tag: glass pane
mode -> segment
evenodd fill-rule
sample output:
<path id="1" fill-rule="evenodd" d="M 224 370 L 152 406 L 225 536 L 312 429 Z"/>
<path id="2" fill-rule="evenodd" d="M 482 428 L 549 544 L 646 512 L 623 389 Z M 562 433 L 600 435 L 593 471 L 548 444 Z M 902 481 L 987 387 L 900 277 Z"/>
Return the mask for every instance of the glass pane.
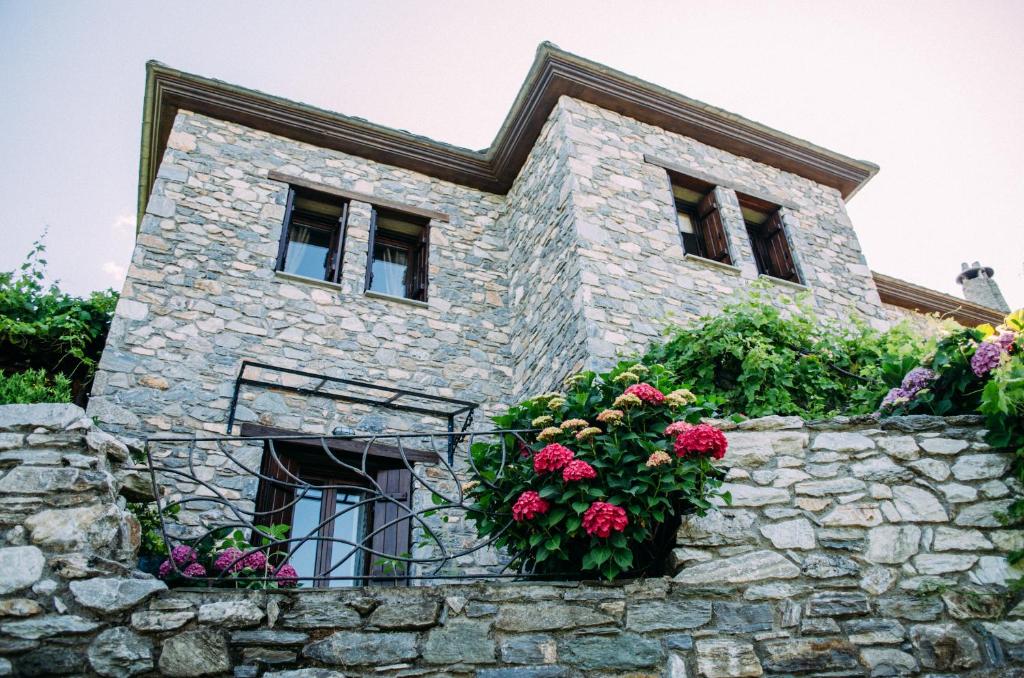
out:
<path id="1" fill-rule="evenodd" d="M 333 538 L 357 544 L 361 538 L 362 508 L 354 506 L 360 501 L 359 495 L 344 494 L 339 491 L 335 509 L 337 516 L 334 521 Z M 335 541 L 331 547 L 331 572 L 329 576 L 338 577 L 349 577 L 361 575 L 361 555 L 351 544 Z M 328 584 L 333 587 L 358 585 L 362 582 L 355 580 L 334 580 Z"/>
<path id="2" fill-rule="evenodd" d="M 374 291 L 393 296 L 406 297 L 406 277 L 409 265 L 409 254 L 408 249 L 384 243 L 376 243 L 374 248 L 373 273 L 370 289 Z"/>
<path id="3" fill-rule="evenodd" d="M 285 272 L 317 279 L 326 279 L 328 258 L 332 235 L 329 230 L 314 227 L 293 221 L 289 230 L 289 240 L 285 260 Z"/>
<path id="4" fill-rule="evenodd" d="M 677 218 L 680 230 L 682 233 L 691 234 L 695 233 L 694 225 L 691 216 L 685 212 L 679 211 L 677 214 Z"/>
<path id="5" fill-rule="evenodd" d="M 300 578 L 315 576 L 317 541 L 317 534 L 316 529 L 321 521 L 320 514 L 322 495 L 321 490 L 309 489 L 302 498 L 297 501 L 293 508 L 292 527 L 290 537 L 295 540 L 308 536 L 312 538 L 296 548 L 297 542 L 292 542 L 289 546 L 296 549 L 288 561 L 295 569 Z M 309 585 L 308 580 L 305 585 Z"/>

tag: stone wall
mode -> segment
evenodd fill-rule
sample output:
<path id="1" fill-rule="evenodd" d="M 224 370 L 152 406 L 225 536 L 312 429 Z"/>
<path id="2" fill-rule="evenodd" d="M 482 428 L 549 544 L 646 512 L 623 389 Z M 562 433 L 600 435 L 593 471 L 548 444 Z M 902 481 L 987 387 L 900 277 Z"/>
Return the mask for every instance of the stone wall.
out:
<path id="1" fill-rule="evenodd" d="M 0 406 L 0 675 L 270 676 L 280 678 L 337 678 L 341 676 L 610 677 L 876 676 L 893 675 L 1024 676 L 1024 612 L 1006 592 L 1006 552 L 1022 547 L 1022 532 L 1003 528 L 994 517 L 1016 489 L 1004 478 L 1008 457 L 985 447 L 977 419 L 916 417 L 806 424 L 797 419 L 769 417 L 738 424 L 728 431 L 732 506 L 683 523 L 674 555 L 680 569 L 674 578 L 615 583 L 487 583 L 424 587 L 289 591 L 175 590 L 131 568 L 139 530 L 116 496 L 136 486 L 126 446 L 95 428 L 79 408 L 68 405 Z"/>

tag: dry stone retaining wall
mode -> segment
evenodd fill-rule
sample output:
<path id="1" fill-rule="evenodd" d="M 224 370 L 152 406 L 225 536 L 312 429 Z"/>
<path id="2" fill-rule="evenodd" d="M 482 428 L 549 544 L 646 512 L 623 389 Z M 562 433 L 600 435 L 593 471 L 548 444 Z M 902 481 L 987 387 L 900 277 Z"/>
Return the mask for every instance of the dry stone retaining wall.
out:
<path id="1" fill-rule="evenodd" d="M 675 556 L 681 571 L 673 578 L 616 583 L 482 583 L 446 586 L 295 591 L 172 590 L 131 568 L 139 529 L 116 496 L 134 484 L 126 446 L 93 427 L 74 405 L 0 406 L 0 675 L 205 676 L 268 676 L 279 678 L 337 678 L 341 676 L 609 677 L 880 676 L 1024 676 L 1024 618 L 1005 588 L 1005 552 L 1021 546 L 1021 532 L 1005 529 L 992 516 L 1014 489 L 1003 479 L 1007 457 L 986 448 L 976 419 L 916 417 L 807 424 L 796 419 L 771 417 L 745 422 L 729 430 L 733 506 L 683 523 Z"/>

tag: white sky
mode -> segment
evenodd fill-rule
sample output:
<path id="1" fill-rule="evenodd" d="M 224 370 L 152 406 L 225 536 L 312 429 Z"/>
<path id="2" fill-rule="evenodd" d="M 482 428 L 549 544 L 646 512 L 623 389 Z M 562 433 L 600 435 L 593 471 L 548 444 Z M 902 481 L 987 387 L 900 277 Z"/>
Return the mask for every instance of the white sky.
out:
<path id="1" fill-rule="evenodd" d="M 992 267 L 1011 307 L 1024 304 L 1024 226 L 1015 205 L 1023 203 L 1024 2 L 850 2 L 846 0 L 651 2 L 312 2 L 63 2 L 0 0 L 0 271 L 15 268 L 46 225 L 51 275 L 75 293 L 121 284 L 132 248 L 145 60 L 154 58 L 173 66 L 475 149 L 489 145 L 527 72 L 538 43 L 547 39 L 570 51 L 845 154 L 879 163 L 882 172 L 850 202 L 849 210 L 870 265 L 876 270 L 956 295 L 959 262 L 978 260 Z"/>

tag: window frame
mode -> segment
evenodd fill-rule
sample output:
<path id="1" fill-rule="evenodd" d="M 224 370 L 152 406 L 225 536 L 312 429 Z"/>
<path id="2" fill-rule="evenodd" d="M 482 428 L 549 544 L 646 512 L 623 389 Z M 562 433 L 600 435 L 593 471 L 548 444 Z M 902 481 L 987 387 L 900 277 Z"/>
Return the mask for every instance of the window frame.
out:
<path id="1" fill-rule="evenodd" d="M 429 276 L 430 218 L 390 208 L 371 205 L 371 216 L 367 252 L 364 291 L 406 300 L 426 303 L 428 299 Z M 372 289 L 373 279 L 373 265 L 376 260 L 375 252 L 378 241 L 403 248 L 408 252 L 408 266 L 405 284 L 405 295 L 400 297 Z M 418 226 L 421 230 L 418 237 L 410 234 L 405 234 L 378 227 L 378 217 L 382 214 L 387 217 Z"/>
<path id="2" fill-rule="evenodd" d="M 347 235 L 349 208 L 349 200 L 307 188 L 289 185 L 285 212 L 279 242 L 279 248 L 274 270 L 281 273 L 337 284 L 341 281 Z M 331 236 L 325 263 L 325 273 L 322 279 L 290 272 L 285 269 L 294 221 L 297 213 L 302 220 L 310 222 L 302 225 L 308 227 L 330 229 Z M 337 220 L 295 208 L 295 198 L 298 193 L 307 194 L 324 203 L 340 203 L 341 213 Z"/>
<path id="3" fill-rule="evenodd" d="M 671 170 L 666 170 L 668 176 L 670 193 L 675 209 L 676 226 L 684 254 L 697 257 L 728 266 L 733 266 L 733 258 L 728 231 L 721 215 L 719 202 L 715 185 Z M 698 252 L 691 252 L 686 248 L 686 239 L 679 221 L 679 212 L 686 213 L 690 217 Z M 675 187 L 687 189 L 701 195 L 700 200 L 696 202 L 688 201 L 676 196 Z M 717 229 L 720 248 L 717 255 L 708 247 L 712 229 Z"/>
<path id="4" fill-rule="evenodd" d="M 765 214 L 766 218 L 760 223 L 753 222 L 744 215 L 744 224 L 751 247 L 755 265 L 759 274 L 774 279 L 800 285 L 804 284 L 800 271 L 793 253 L 792 243 L 786 226 L 781 206 L 775 205 L 764 200 L 745 195 L 737 195 L 742 209 Z"/>

